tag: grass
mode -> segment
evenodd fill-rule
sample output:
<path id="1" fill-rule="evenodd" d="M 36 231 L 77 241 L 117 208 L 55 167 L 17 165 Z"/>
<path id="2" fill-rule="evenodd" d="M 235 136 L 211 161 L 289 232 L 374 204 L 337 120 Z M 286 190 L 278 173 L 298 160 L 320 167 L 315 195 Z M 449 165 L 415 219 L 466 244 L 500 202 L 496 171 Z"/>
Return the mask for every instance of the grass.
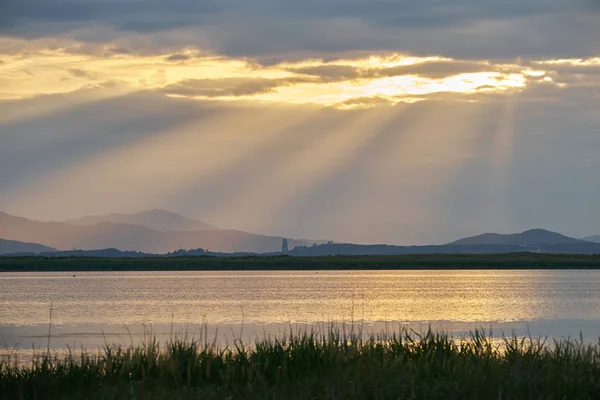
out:
<path id="1" fill-rule="evenodd" d="M 600 269 L 600 255 L 573 255 L 522 253 L 509 253 L 488 255 L 464 254 L 438 254 L 383 256 L 332 256 L 310 257 L 275 256 L 221 257 L 198 256 L 139 258 L 50 257 L 0 257 L 0 272 L 15 271 L 133 271 L 156 270 L 164 271 L 183 270 L 355 270 L 446 269 Z"/>
<path id="2" fill-rule="evenodd" d="M 543 340 L 507 338 L 499 343 L 477 331 L 470 337 L 457 341 L 443 334 L 431 332 L 421 336 L 405 330 L 398 334 L 373 336 L 367 340 L 361 339 L 362 335 L 332 329 L 323 334 L 314 331 L 292 332 L 287 337 L 265 338 L 248 347 L 238 341 L 226 348 L 219 348 L 212 343 L 185 339 L 170 341 L 163 346 L 150 338 L 138 347 L 107 347 L 98 354 L 81 353 L 60 358 L 43 353 L 26 366 L 20 366 L 16 360 L 4 360 L 0 366 L 0 399 L 189 399 L 412 399 L 600 399 L 600 345 L 586 345 L 581 341 L 560 340 L 548 345 Z"/>

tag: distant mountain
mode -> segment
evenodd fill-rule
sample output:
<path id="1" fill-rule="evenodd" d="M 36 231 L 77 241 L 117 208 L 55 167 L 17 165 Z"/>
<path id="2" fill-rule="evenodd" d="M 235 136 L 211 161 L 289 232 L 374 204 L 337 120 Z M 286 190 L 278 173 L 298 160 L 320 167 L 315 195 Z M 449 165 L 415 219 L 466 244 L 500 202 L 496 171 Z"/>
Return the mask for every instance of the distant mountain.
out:
<path id="1" fill-rule="evenodd" d="M 233 230 L 161 231 L 141 226 L 118 223 L 104 222 L 93 225 L 77 225 L 58 222 L 42 222 L 14 216 L 0 212 L 0 236 L 8 239 L 21 241 L 43 243 L 60 250 L 70 250 L 77 249 L 88 250 L 114 248 L 124 250 L 164 254 L 181 248 L 186 249 L 202 248 L 212 252 L 232 253 L 237 252 L 251 252 L 258 253 L 275 252 L 281 250 L 282 237 L 259 235 Z M 288 239 L 291 248 L 298 245 L 311 245 L 314 241 Z"/>
<path id="2" fill-rule="evenodd" d="M 592 236 L 586 237 L 581 240 L 583 240 L 591 242 L 600 243 L 600 235 L 596 235 Z"/>
<path id="3" fill-rule="evenodd" d="M 524 252 L 535 253 L 564 254 L 600 254 L 600 243 L 581 241 L 577 243 L 524 245 L 496 244 L 461 245 L 450 245 L 401 246 L 385 245 L 367 245 L 336 243 L 332 243 L 310 246 L 298 246 L 286 254 L 293 256 L 320 256 L 343 255 L 401 255 L 424 254 L 499 254 Z M 439 263 L 443 263 L 442 258 Z"/>
<path id="4" fill-rule="evenodd" d="M 522 233 L 510 234 L 487 233 L 462 239 L 450 243 L 447 245 L 515 245 L 519 246 L 532 245 L 553 245 L 574 244 L 585 243 L 584 241 L 565 236 L 561 234 L 541 229 L 532 229 Z"/>
<path id="5" fill-rule="evenodd" d="M 191 219 L 175 213 L 163 210 L 154 209 L 147 211 L 140 212 L 133 214 L 127 214 L 113 213 L 105 215 L 95 216 L 86 216 L 78 219 L 65 221 L 65 223 L 73 225 L 82 225 L 87 226 L 105 222 L 142 226 L 148 228 L 160 231 L 185 231 L 208 230 L 218 230 L 218 228 L 207 223 Z"/>
<path id="6" fill-rule="evenodd" d="M 23 242 L 11 240 L 0 239 L 0 254 L 27 253 L 32 253 L 53 252 L 57 250 L 40 244 Z"/>

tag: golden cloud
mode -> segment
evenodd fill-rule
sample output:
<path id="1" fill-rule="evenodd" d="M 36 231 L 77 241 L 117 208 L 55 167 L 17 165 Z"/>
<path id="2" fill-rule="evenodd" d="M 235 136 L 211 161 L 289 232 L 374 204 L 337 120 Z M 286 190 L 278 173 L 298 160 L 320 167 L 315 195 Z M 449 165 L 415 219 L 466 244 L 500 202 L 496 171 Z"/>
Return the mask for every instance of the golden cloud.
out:
<path id="1" fill-rule="evenodd" d="M 310 104 L 342 108 L 372 106 L 384 103 L 413 102 L 423 100 L 429 95 L 444 93 L 471 95 L 486 93 L 501 94 L 524 90 L 532 83 L 542 81 L 560 85 L 554 66 L 586 67 L 600 65 L 600 58 L 503 63 L 454 59 L 440 56 L 418 56 L 402 54 L 392 54 L 326 61 L 318 59 L 309 59 L 266 66 L 252 60 L 204 54 L 197 49 L 182 49 L 166 54 L 137 54 L 131 51 L 115 51 L 110 45 L 81 51 L 84 45 L 76 43 L 62 43 L 36 48 L 34 44 L 11 46 L 5 38 L 0 49 L 0 99 L 28 98 L 41 95 L 67 93 L 88 89 L 109 89 L 113 92 L 157 91 L 166 95 L 206 100 Z"/>

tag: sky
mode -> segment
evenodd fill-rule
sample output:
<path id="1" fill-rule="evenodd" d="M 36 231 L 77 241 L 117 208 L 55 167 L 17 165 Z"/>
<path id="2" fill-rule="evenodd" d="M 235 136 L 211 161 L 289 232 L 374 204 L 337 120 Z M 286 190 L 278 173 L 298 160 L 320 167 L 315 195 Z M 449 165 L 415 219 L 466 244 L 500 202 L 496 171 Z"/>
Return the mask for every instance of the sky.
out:
<path id="1" fill-rule="evenodd" d="M 36 219 L 59 220 L 108 213 L 163 208 L 222 227 L 290 237 L 369 243 L 413 244 L 440 243 L 483 232 L 513 232 L 542 227 L 578 237 L 600 233 L 600 0 L 509 0 L 405 1 L 377 0 L 282 1 L 196 0 L 3 0 L 0 4 L 0 211 Z"/>

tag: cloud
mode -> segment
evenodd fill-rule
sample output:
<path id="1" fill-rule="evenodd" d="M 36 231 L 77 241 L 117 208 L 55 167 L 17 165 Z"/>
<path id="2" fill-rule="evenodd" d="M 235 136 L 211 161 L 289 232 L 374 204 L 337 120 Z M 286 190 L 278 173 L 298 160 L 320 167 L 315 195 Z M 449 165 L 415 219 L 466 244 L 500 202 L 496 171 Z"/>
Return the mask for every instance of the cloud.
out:
<path id="1" fill-rule="evenodd" d="M 273 91 L 275 88 L 303 82 L 307 81 L 300 78 L 277 79 L 255 78 L 225 78 L 221 79 L 188 79 L 166 86 L 161 90 L 168 95 L 176 95 L 190 97 L 206 97 L 249 96 Z"/>
<path id="2" fill-rule="evenodd" d="M 594 38 L 600 34 L 598 19 L 600 8 L 595 0 L 535 0 L 526 2 L 479 0 L 461 0 L 448 4 L 435 1 L 347 0 L 291 2 L 280 3 L 273 0 L 260 0 L 250 3 L 237 0 L 217 1 L 176 0 L 167 2 L 152 0 L 141 3 L 134 0 L 111 1 L 107 0 L 65 0 L 49 3 L 44 0 L 10 0 L 8 10 L 0 24 L 0 34 L 29 38 L 65 36 L 89 42 L 112 40 L 129 41 L 137 47 L 163 48 L 192 46 L 233 56 L 267 57 L 287 53 L 289 58 L 300 52 L 319 54 L 374 50 L 443 54 L 460 58 L 478 58 L 530 56 L 534 57 L 581 56 L 598 52 L 598 45 Z M 103 30 L 99 36 L 85 32 Z"/>
<path id="3" fill-rule="evenodd" d="M 361 77 L 361 73 L 357 67 L 344 65 L 326 64 L 328 65 L 304 66 L 305 67 L 290 68 L 289 70 L 296 73 L 318 77 L 321 81 L 333 81 L 350 80 Z"/>
<path id="4" fill-rule="evenodd" d="M 368 97 L 363 97 L 354 98 L 341 102 L 338 107 L 343 109 L 364 108 L 370 108 L 380 106 L 389 106 L 391 102 L 389 98 L 382 97 L 376 96 L 372 97 Z M 403 97 L 398 100 L 402 100 L 404 102 L 411 102 L 410 99 Z M 418 97 L 414 97 L 414 102 L 421 100 Z"/>
<path id="5" fill-rule="evenodd" d="M 493 70 L 494 66 L 484 62 L 480 62 L 453 60 L 428 62 L 409 65 L 399 66 L 371 71 L 372 75 L 379 76 L 416 75 L 434 79 L 438 79 L 459 74 L 481 72 Z"/>
<path id="6" fill-rule="evenodd" d="M 172 55 L 171 55 L 166 58 L 168 61 L 172 61 L 176 62 L 181 61 L 186 61 L 192 59 L 192 56 L 185 54 L 174 54 Z"/>
<path id="7" fill-rule="evenodd" d="M 85 70 L 80 68 L 69 68 L 68 70 L 74 77 L 81 78 L 86 78 L 93 79 L 97 77 L 98 76 Z"/>
<path id="8" fill-rule="evenodd" d="M 367 56 L 350 56 L 324 59 L 308 58 L 263 65 L 260 60 L 202 53 L 200 49 L 190 48 L 172 49 L 163 53 L 142 54 L 117 50 L 122 48 L 111 43 L 89 48 L 87 44 L 64 39 L 55 42 L 52 48 L 47 41 L 4 41 L 3 63 L 0 67 L 3 98 L 20 98 L 98 88 L 110 89 L 122 95 L 139 91 L 154 91 L 173 96 L 212 99 L 222 101 L 244 100 L 257 102 L 311 104 L 346 108 L 363 106 L 371 107 L 384 98 L 392 104 L 440 98 L 454 93 L 456 100 L 480 101 L 492 98 L 491 95 L 525 91 L 539 83 L 561 87 L 572 85 L 594 87 L 599 84 L 598 67 L 600 63 L 597 58 L 476 60 L 451 58 L 441 55 L 422 56 L 403 53 L 372 53 Z"/>
<path id="9" fill-rule="evenodd" d="M 159 0 L 150 0 L 143 3 L 133 0 L 112 1 L 108 0 L 63 0 L 51 3 L 43 0 L 16 0 L 10 2 L 7 8 L 9 13 L 0 29 L 9 32 L 21 29 L 16 25 L 23 24 L 30 26 L 41 23 L 59 23 L 64 25 L 64 29 L 68 30 L 78 25 L 86 23 L 105 23 L 123 29 L 143 31 L 168 29 L 186 23 L 192 23 L 202 18 L 202 16 L 222 10 L 218 2 L 210 1 L 172 0 L 167 3 Z"/>
<path id="10" fill-rule="evenodd" d="M 461 0 L 449 5 L 430 0 L 420 2 L 381 0 L 367 2 L 360 0 L 334 0 L 326 2 L 311 0 L 300 3 L 286 3 L 274 8 L 277 3 L 272 0 L 261 0 L 250 5 L 242 1 L 209 1 L 175 0 L 166 3 L 159 0 L 145 1 L 143 5 L 134 0 L 111 1 L 105 0 L 64 0 L 50 4 L 43 0 L 21 0 L 10 3 L 11 19 L 21 22 L 47 22 L 52 21 L 64 23 L 103 22 L 113 24 L 121 29 L 140 30 L 162 30 L 200 22 L 208 25 L 210 17 L 236 14 L 236 10 L 249 16 L 246 22 L 250 24 L 260 15 L 307 19 L 318 17 L 329 18 L 360 18 L 377 25 L 432 27 L 445 26 L 457 26 L 484 19 L 500 19 L 569 12 L 593 10 L 598 8 L 596 1 L 576 1 L 568 3 L 557 0 L 536 0 L 525 3 L 511 1 L 505 2 Z"/>
<path id="11" fill-rule="evenodd" d="M 408 75 L 412 75 L 435 79 L 440 79 L 461 74 L 490 71 L 515 72 L 519 72 L 523 69 L 517 65 L 499 67 L 485 61 L 469 61 L 446 59 L 448 60 L 435 61 L 421 60 L 417 59 L 414 63 L 389 67 L 375 67 L 363 66 L 363 67 L 344 65 L 328 64 L 291 68 L 290 71 L 301 74 L 309 75 L 317 77 L 323 82 L 359 79 L 367 79 Z"/>

